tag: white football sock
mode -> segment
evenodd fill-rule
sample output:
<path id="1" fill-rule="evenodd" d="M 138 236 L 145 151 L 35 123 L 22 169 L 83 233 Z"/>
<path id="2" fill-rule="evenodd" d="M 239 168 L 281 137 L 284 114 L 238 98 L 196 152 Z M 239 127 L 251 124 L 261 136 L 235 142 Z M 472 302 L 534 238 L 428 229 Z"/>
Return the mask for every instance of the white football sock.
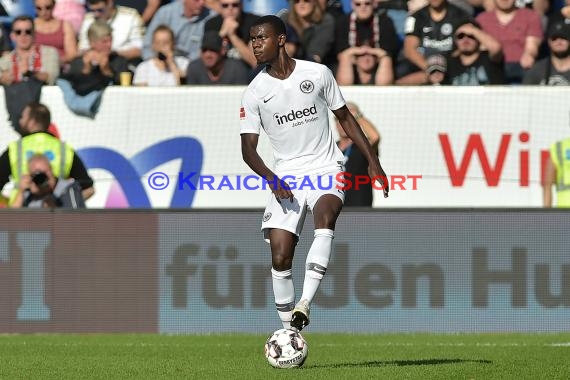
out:
<path id="1" fill-rule="evenodd" d="M 315 229 L 314 236 L 314 240 L 308 253 L 306 261 L 306 269 L 302 295 L 300 300 L 307 300 L 311 303 L 316 293 L 322 279 L 327 269 L 332 250 L 332 242 L 334 235 L 334 231 L 329 229 Z"/>
<path id="2" fill-rule="evenodd" d="M 292 315 L 292 311 L 295 305 L 295 292 L 292 277 L 292 269 L 284 271 L 277 271 L 272 268 L 271 270 L 274 295 L 276 307 L 284 328 L 290 328 L 290 323 Z"/>

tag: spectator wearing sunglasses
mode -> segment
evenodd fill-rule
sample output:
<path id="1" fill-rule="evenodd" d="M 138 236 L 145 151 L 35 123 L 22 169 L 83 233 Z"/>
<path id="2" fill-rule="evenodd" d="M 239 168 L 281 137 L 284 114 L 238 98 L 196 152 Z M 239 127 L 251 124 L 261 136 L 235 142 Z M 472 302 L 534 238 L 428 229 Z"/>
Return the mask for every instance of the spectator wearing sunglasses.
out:
<path id="1" fill-rule="evenodd" d="M 243 66 L 240 61 L 232 58 L 227 58 L 225 48 L 222 37 L 215 31 L 206 31 L 203 37 L 201 47 L 201 54 L 200 58 L 193 61 L 188 65 L 186 77 L 186 84 L 193 85 L 243 85 L 248 84 L 249 80 L 248 69 Z"/>
<path id="2" fill-rule="evenodd" d="M 36 44 L 42 45 L 51 46 L 57 49 L 61 63 L 68 63 L 78 55 L 78 49 L 75 31 L 69 22 L 55 18 L 53 12 L 55 4 L 55 0 L 35 0 L 36 18 L 34 19 L 35 37 Z"/>
<path id="3" fill-rule="evenodd" d="M 249 41 L 249 31 L 251 27 L 257 20 L 259 16 L 243 11 L 243 4 L 242 0 L 219 0 L 218 5 L 221 13 L 207 21 L 205 25 L 205 31 L 212 30 L 218 32 L 223 39 L 226 51 L 227 57 L 241 60 L 248 69 L 254 68 L 257 64 L 251 47 Z"/>
<path id="4" fill-rule="evenodd" d="M 138 64 L 142 55 L 144 27 L 142 19 L 140 15 L 136 9 L 115 5 L 114 0 L 87 0 L 87 6 L 89 11 L 84 18 L 79 36 L 79 51 L 83 52 L 90 49 L 90 42 L 87 35 L 90 26 L 97 20 L 101 20 L 107 22 L 111 27 L 113 32 L 112 39 L 113 41 L 112 50 L 133 64 Z"/>
<path id="5" fill-rule="evenodd" d="M 447 84 L 463 86 L 504 84 L 505 81 L 503 67 L 503 56 L 501 43 L 496 39 L 484 31 L 474 22 L 459 26 L 454 35 L 455 45 L 458 47 L 448 60 L 446 78 L 443 84 Z"/>
<path id="6" fill-rule="evenodd" d="M 339 85 L 389 85 L 393 83 L 393 67 L 392 60 L 385 50 L 378 48 L 374 48 L 365 42 L 364 45 L 347 48 L 339 56 L 339 63 L 336 78 Z"/>
<path id="7" fill-rule="evenodd" d="M 35 41 L 34 20 L 28 16 L 18 16 L 13 20 L 10 36 L 14 44 L 14 48 L 9 54 L 5 55 L 0 58 L 0 84 L 4 85 L 8 85 L 25 81 L 32 77 L 42 82 L 53 85 L 60 72 L 59 56 L 57 50 L 50 46 L 37 45 Z"/>
<path id="8" fill-rule="evenodd" d="M 383 11 L 379 12 L 375 12 L 375 4 L 373 0 L 353 0 L 351 4 L 353 10 L 348 14 L 337 18 L 335 30 L 335 46 L 334 50 L 338 60 L 340 60 L 340 54 L 348 48 L 363 45 L 363 41 L 369 41 L 371 47 L 383 49 L 391 57 L 394 62 L 399 50 L 399 40 L 392 19 Z"/>
<path id="9" fill-rule="evenodd" d="M 570 85 L 570 20 L 560 19 L 551 23 L 548 30 L 548 44 L 550 51 L 549 56 L 535 63 L 533 67 L 525 73 L 523 84 L 534 85 L 562 85 L 566 86 Z"/>

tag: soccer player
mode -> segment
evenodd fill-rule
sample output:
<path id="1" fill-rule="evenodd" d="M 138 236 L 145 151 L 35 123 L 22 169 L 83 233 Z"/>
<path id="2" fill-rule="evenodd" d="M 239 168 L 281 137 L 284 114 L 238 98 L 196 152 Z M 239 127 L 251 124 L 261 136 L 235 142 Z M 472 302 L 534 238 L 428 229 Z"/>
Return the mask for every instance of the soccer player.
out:
<path id="1" fill-rule="evenodd" d="M 380 183 L 383 188 L 384 197 L 388 197 L 388 186 L 385 172 L 357 122 L 347 108 L 343 97 L 331 71 L 324 65 L 291 58 L 285 50 L 286 30 L 283 21 L 275 15 L 260 17 L 250 28 L 250 37 L 254 55 L 258 63 L 265 66 L 252 81 L 244 93 L 240 113 L 241 146 L 243 159 L 254 172 L 267 180 L 273 194 L 266 207 L 261 227 L 265 239 L 270 245 L 272 257 L 272 281 L 277 311 L 284 327 L 301 330 L 309 324 L 310 305 L 326 271 L 331 254 L 335 225 L 344 201 L 344 191 L 338 188 L 344 186 L 336 181 L 338 174 L 342 172 L 343 155 L 336 146 L 329 123 L 328 109 L 331 109 L 348 135 L 364 154 L 369 164 L 369 175 Z M 305 277 L 301 299 L 296 305 L 292 275 L 292 262 L 296 245 L 304 223 L 307 207 L 312 211 L 315 226 L 314 239 L 306 258 Z M 263 127 L 273 147 L 275 162 L 275 171 L 269 169 L 257 152 L 259 133 Z M 312 185 L 296 190 L 280 179 L 285 176 L 292 178 L 310 178 Z M 333 186 L 326 186 L 328 181 L 321 178 L 332 178 Z"/>

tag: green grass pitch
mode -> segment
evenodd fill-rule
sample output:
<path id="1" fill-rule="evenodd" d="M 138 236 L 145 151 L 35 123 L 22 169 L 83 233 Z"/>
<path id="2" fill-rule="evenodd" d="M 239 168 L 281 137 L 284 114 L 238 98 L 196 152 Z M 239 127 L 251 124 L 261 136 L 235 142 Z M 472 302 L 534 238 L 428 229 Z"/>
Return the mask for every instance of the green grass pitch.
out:
<path id="1" fill-rule="evenodd" d="M 270 367 L 262 353 L 266 336 L 229 334 L 219 335 L 0 335 L 0 379 L 200 379 L 402 379 L 570 379 L 570 334 L 385 334 L 375 335 L 321 334 L 306 332 L 304 335 L 309 345 L 309 357 L 301 369 L 280 370 Z"/>

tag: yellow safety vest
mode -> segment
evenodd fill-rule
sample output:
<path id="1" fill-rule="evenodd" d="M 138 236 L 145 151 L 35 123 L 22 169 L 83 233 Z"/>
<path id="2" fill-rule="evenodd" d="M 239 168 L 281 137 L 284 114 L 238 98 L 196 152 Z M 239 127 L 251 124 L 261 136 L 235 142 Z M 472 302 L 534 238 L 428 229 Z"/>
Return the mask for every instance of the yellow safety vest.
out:
<path id="1" fill-rule="evenodd" d="M 570 138 L 554 143 L 550 149 L 550 153 L 552 161 L 556 169 L 556 187 L 557 193 L 556 206 L 562 208 L 566 208 L 570 207 Z"/>
<path id="2" fill-rule="evenodd" d="M 64 179 L 69 177 L 73 160 L 74 150 L 65 143 L 48 133 L 39 132 L 31 134 L 9 144 L 9 157 L 11 169 L 11 173 L 15 186 L 10 198 L 10 205 L 16 196 L 19 181 L 22 175 L 28 174 L 27 161 L 35 154 L 43 154 L 49 159 L 54 176 Z"/>

